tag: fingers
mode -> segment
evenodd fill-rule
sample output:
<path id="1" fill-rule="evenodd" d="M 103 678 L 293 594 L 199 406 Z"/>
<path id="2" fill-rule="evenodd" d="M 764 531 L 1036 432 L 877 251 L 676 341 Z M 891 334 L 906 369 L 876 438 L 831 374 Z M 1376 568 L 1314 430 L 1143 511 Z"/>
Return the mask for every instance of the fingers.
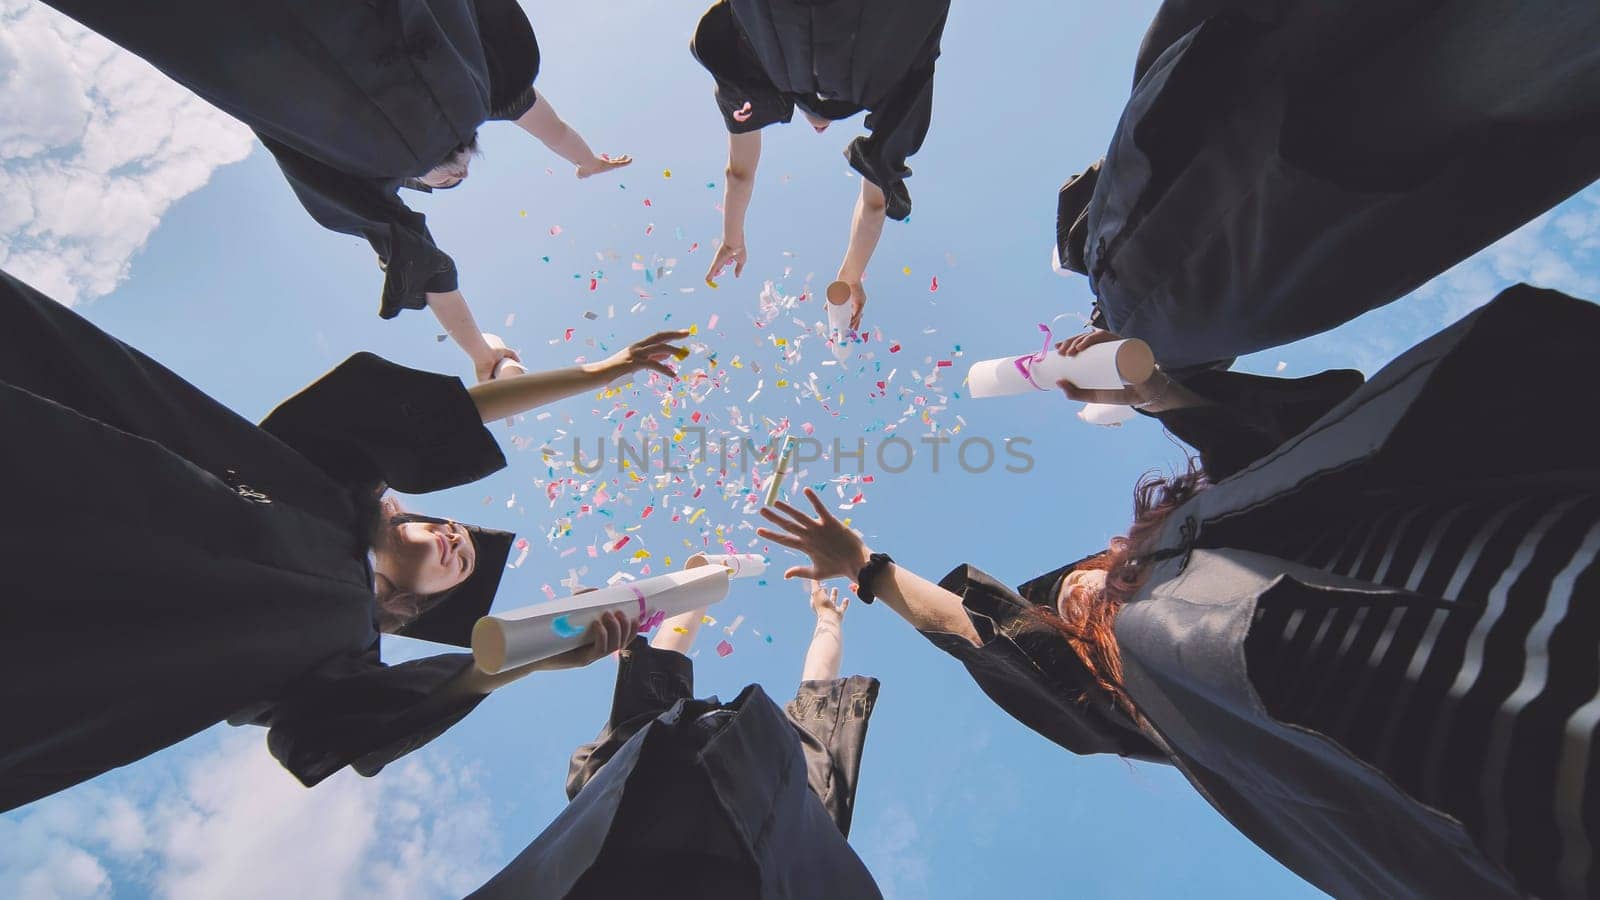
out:
<path id="1" fill-rule="evenodd" d="M 841 615 L 848 609 L 851 601 L 851 595 L 846 594 L 841 602 L 836 600 L 837 608 Z M 837 589 L 835 589 L 835 596 L 837 599 Z"/>
<path id="2" fill-rule="evenodd" d="M 791 506 L 788 511 L 794 519 L 781 515 L 772 507 L 762 507 L 758 512 L 764 518 L 782 528 L 787 532 L 798 535 L 815 525 L 808 517 L 800 516 Z M 786 506 L 788 505 L 779 500 L 780 505 Z"/>
<path id="3" fill-rule="evenodd" d="M 616 168 L 627 166 L 633 162 L 631 155 L 624 154 L 620 156 L 606 159 L 609 166 Z"/>
<path id="4" fill-rule="evenodd" d="M 641 363 L 642 366 L 651 370 L 659 373 L 670 379 L 674 379 L 678 377 L 678 373 L 664 363 L 648 360 Z"/>
<path id="5" fill-rule="evenodd" d="M 816 510 L 821 521 L 826 524 L 834 524 L 838 521 L 823 503 L 817 495 L 811 488 L 807 487 L 803 492 L 806 497 L 811 503 Z"/>
<path id="6" fill-rule="evenodd" d="M 1135 400 L 1130 391 L 1122 390 L 1088 389 L 1078 388 L 1069 381 L 1063 379 L 1056 384 L 1062 389 L 1069 400 L 1079 402 L 1118 405 L 1131 405 Z"/>
<path id="7" fill-rule="evenodd" d="M 836 587 L 831 589 L 829 597 L 830 602 L 837 606 L 839 605 L 839 591 Z"/>
<path id="8" fill-rule="evenodd" d="M 813 566 L 794 566 L 786 570 L 784 574 L 784 579 L 799 578 L 809 578 L 814 579 L 818 577 L 818 572 Z"/>
<path id="9" fill-rule="evenodd" d="M 783 500 L 776 500 L 773 505 L 777 509 L 794 520 L 795 527 L 789 530 L 799 530 L 808 527 L 814 527 L 817 523 L 808 515 Z"/>
<path id="10" fill-rule="evenodd" d="M 689 337 L 691 333 L 688 329 L 677 329 L 658 332 L 640 340 L 634 342 L 634 345 L 650 345 L 665 344 L 671 341 Z"/>
<path id="11" fill-rule="evenodd" d="M 806 545 L 802 540 L 787 534 L 777 532 L 764 528 L 756 528 L 757 535 L 780 545 L 802 552 L 806 552 Z"/>
<path id="12" fill-rule="evenodd" d="M 740 251 L 734 257 L 734 277 L 738 278 L 742 276 L 742 272 L 746 262 L 747 256 L 744 252 Z"/>

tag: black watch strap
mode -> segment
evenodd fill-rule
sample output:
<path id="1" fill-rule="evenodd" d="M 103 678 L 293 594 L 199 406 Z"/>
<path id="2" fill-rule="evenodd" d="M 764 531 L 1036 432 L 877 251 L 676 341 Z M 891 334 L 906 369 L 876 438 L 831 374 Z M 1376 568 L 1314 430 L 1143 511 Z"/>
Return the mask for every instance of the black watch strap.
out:
<path id="1" fill-rule="evenodd" d="M 876 599 L 872 583 L 894 562 L 889 555 L 883 553 L 871 553 L 868 562 L 860 570 L 856 578 L 856 592 L 858 599 L 870 605 Z"/>

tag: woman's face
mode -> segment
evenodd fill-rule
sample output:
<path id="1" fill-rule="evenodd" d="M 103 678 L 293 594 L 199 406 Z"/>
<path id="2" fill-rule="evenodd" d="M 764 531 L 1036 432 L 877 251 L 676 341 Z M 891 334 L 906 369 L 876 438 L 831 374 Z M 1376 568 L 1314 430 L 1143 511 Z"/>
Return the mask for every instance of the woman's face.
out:
<path id="1" fill-rule="evenodd" d="M 1087 600 L 1100 595 L 1105 589 L 1107 572 L 1100 570 L 1075 570 L 1066 576 L 1063 582 L 1058 599 L 1058 612 L 1063 618 L 1071 620 L 1069 606 L 1075 596 Z"/>
<path id="2" fill-rule="evenodd" d="M 476 568 L 476 548 L 465 526 L 452 522 L 441 524 L 418 522 L 407 522 L 396 525 L 384 525 L 381 540 L 374 544 L 375 569 L 389 580 L 396 589 L 428 596 L 448 590 L 462 583 Z"/>

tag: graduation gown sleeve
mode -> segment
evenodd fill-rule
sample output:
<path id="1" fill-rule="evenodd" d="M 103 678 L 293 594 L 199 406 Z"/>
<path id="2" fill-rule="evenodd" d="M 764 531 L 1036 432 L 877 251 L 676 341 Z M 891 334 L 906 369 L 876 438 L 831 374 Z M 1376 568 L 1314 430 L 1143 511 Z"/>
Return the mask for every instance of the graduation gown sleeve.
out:
<path id="1" fill-rule="evenodd" d="M 381 663 L 375 642 L 368 654 L 334 659 L 293 684 L 260 723 L 269 726 L 268 747 L 275 758 L 309 788 L 348 765 L 364 776 L 373 776 L 389 763 L 431 741 L 470 713 L 487 695 L 448 692 L 446 685 L 473 664 L 470 654 L 444 654 L 390 666 Z"/>
<path id="2" fill-rule="evenodd" d="M 257 136 L 273 155 L 304 208 L 320 224 L 333 231 L 366 238 L 378 257 L 386 275 L 378 310 L 381 318 L 393 318 L 403 309 L 425 309 L 427 292 L 442 293 L 457 289 L 458 281 L 454 261 L 436 246 L 423 215 L 408 208 L 397 196 L 398 180 L 357 176 L 335 169 L 257 131 Z"/>
<path id="3" fill-rule="evenodd" d="M 736 25 L 732 11 L 727 3 L 717 3 L 704 14 L 691 41 L 690 52 L 713 77 L 715 82 L 714 97 L 729 134 L 738 134 L 756 131 L 773 124 L 790 122 L 795 104 L 769 78 Z"/>
<path id="4" fill-rule="evenodd" d="M 1332 370 L 1302 379 L 1280 379 L 1226 371 L 1204 370 L 1180 376 L 1178 381 L 1207 400 L 1208 404 L 1152 414 L 1173 434 L 1196 450 L 1211 481 L 1227 478 L 1278 448 L 1356 391 L 1364 381 L 1356 370 Z"/>
<path id="5" fill-rule="evenodd" d="M 1030 601 L 975 567 L 962 564 L 942 579 L 939 586 L 959 596 L 982 642 L 976 648 L 963 637 L 937 632 L 922 632 L 936 646 L 958 659 L 986 695 L 1010 716 L 1046 738 L 1077 754 L 1112 753 L 1127 757 L 1164 761 L 1165 757 L 1108 703 L 1089 696 L 1075 684 L 1079 667 L 1066 644 L 1054 635 L 1028 633 L 1017 628 Z M 1050 573 L 1035 582 L 1055 582 Z"/>
<path id="6" fill-rule="evenodd" d="M 425 493 L 469 483 L 505 467 L 506 461 L 496 441 L 483 425 L 475 403 L 458 378 L 406 368 L 369 353 L 358 353 L 274 410 L 260 425 L 342 483 L 360 488 L 390 487 L 408 493 Z"/>
<path id="7" fill-rule="evenodd" d="M 856 139 L 846 148 L 845 155 L 851 167 L 885 193 L 888 217 L 903 221 L 911 215 L 911 198 L 904 180 L 912 174 L 905 160 L 920 149 L 929 129 L 932 113 L 934 66 L 930 60 L 926 65 L 913 70 L 888 99 L 872 108 L 864 123 L 871 134 Z"/>

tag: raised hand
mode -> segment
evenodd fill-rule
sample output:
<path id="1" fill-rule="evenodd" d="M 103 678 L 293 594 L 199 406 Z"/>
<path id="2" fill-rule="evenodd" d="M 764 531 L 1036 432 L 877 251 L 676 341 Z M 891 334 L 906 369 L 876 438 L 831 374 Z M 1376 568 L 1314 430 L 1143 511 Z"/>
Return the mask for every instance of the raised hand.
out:
<path id="1" fill-rule="evenodd" d="M 814 613 L 819 620 L 826 619 L 841 620 L 848 607 L 850 599 L 848 594 L 841 603 L 839 588 L 828 589 L 823 587 L 816 581 L 809 581 L 810 604 Z"/>
<path id="2" fill-rule="evenodd" d="M 747 251 L 742 241 L 735 243 L 724 240 L 718 248 L 707 271 L 705 278 L 707 284 L 716 287 L 715 281 L 731 263 L 734 267 L 734 277 L 740 277 L 747 260 Z"/>
<path id="3" fill-rule="evenodd" d="M 811 565 L 791 567 L 784 572 L 784 578 L 804 577 L 819 581 L 835 577 L 854 578 L 869 560 L 870 552 L 861 537 L 845 525 L 830 512 L 811 489 L 807 488 L 803 492 L 818 514 L 815 519 L 783 501 L 760 511 L 762 516 L 783 530 L 757 528 L 757 534 L 780 545 L 802 552 L 810 557 Z"/>

